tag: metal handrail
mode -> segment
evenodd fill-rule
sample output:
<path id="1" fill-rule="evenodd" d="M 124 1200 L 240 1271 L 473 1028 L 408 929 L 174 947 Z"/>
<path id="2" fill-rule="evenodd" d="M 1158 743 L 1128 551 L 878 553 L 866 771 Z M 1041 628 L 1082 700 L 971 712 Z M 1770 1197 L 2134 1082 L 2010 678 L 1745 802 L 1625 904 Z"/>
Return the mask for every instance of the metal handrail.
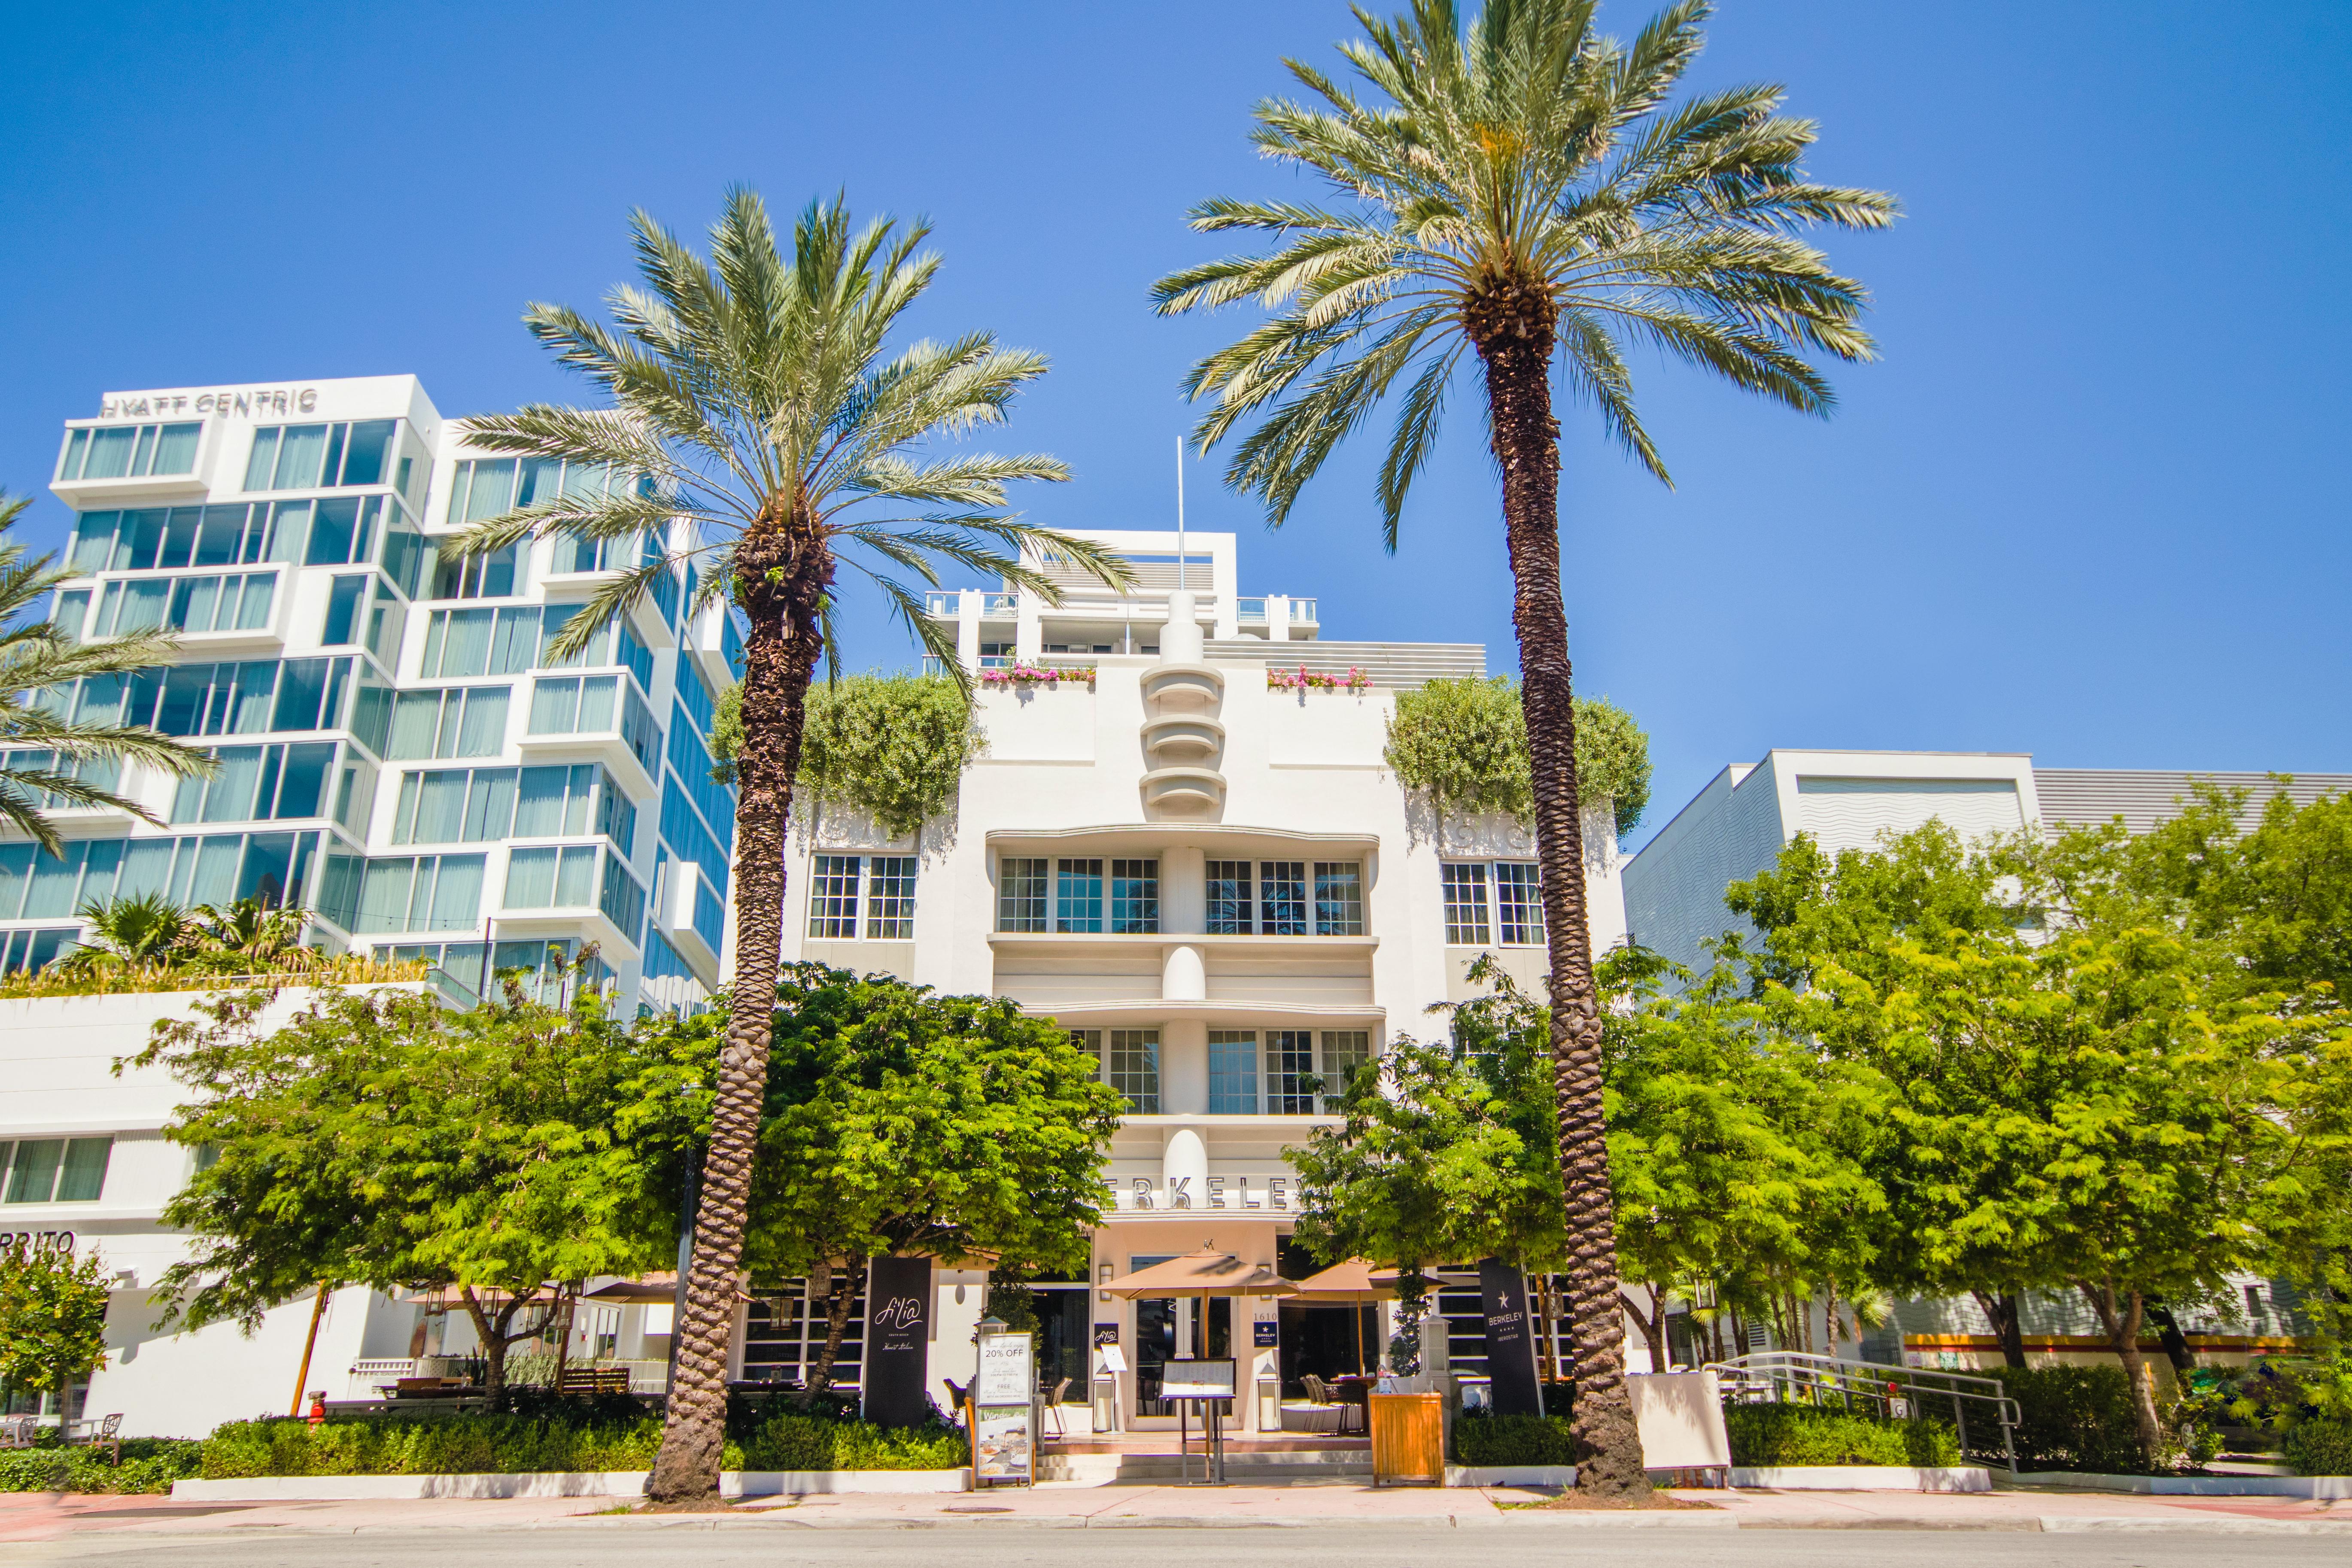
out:
<path id="1" fill-rule="evenodd" d="M 1891 1417 L 1891 1402 L 1902 1398 L 1915 1413 L 1927 1398 L 1949 1399 L 1962 1456 L 1968 1452 L 1967 1407 L 1971 1404 L 1988 1406 L 2002 1430 L 2002 1449 L 2012 1475 L 2018 1470 L 2012 1433 L 2022 1414 L 1999 1379 L 1938 1370 L 1887 1365 L 1787 1351 L 1768 1351 L 1706 1364 L 1706 1370 L 1717 1372 L 1724 1397 L 1746 1403 L 1780 1402 L 1786 1390 L 1802 1394 L 1807 1403 L 1820 1404 L 1834 1396 L 1851 1408 L 1858 1402 L 1874 1406 L 1882 1417 Z"/>

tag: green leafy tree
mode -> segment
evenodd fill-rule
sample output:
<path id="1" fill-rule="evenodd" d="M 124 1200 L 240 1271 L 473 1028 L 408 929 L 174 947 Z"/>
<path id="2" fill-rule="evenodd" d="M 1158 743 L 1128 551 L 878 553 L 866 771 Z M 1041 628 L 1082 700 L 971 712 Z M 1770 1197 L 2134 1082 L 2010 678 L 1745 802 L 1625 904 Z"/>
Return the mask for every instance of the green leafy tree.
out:
<path id="1" fill-rule="evenodd" d="M 1492 1008 L 1456 1010 L 1458 1047 L 1400 1038 L 1338 1097 L 1341 1125 L 1314 1130 L 1306 1143 L 1285 1151 L 1301 1183 L 1297 1239 L 1326 1265 L 1361 1257 L 1399 1268 L 1409 1354 L 1430 1268 L 1442 1264 L 1497 1256 L 1536 1272 L 1556 1268 L 1562 1256 L 1559 1186 L 1554 1161 L 1546 1042 Z M 1500 975 L 1489 963 L 1480 977 Z"/>
<path id="2" fill-rule="evenodd" d="M 1585 918 L 1573 703 L 1559 542 L 1559 451 L 1552 375 L 1597 410 L 1604 429 L 1663 479 L 1666 468 L 1634 409 L 1627 346 L 1649 346 L 1803 412 L 1826 413 L 1833 399 L 1808 353 L 1860 361 L 1873 346 L 1858 324 L 1864 294 L 1794 233 L 1809 226 L 1881 226 L 1896 210 L 1886 195 L 1814 184 L 1800 167 L 1814 127 L 1780 113 L 1780 89 L 1747 85 L 1667 101 L 1703 44 L 1704 0 L 1672 5 L 1627 44 L 1598 33 L 1591 0 L 1495 0 L 1466 24 L 1452 0 L 1422 0 L 1391 21 L 1357 11 L 1366 38 L 1342 47 L 1353 88 L 1298 61 L 1289 68 L 1312 100 L 1262 102 L 1255 141 L 1263 153 L 1321 181 L 1337 202 L 1211 200 L 1192 211 L 1197 230 L 1265 235 L 1268 249 L 1190 267 L 1160 281 L 1154 295 L 1166 314 L 1254 301 L 1268 319 L 1192 370 L 1187 390 L 1217 402 L 1196 429 L 1204 450 L 1251 423 L 1227 468 L 1228 483 L 1261 497 L 1277 525 L 1331 453 L 1397 387 L 1403 395 L 1376 487 L 1388 542 L 1393 549 L 1407 491 L 1433 452 L 1455 368 L 1475 355 L 1483 384 L 1486 433 L 1501 472 L 1549 944 L 1577 1367 L 1580 1489 L 1612 1494 L 1647 1489 L 1622 1362 L 1601 1069 L 1600 1020 Z"/>
<path id="3" fill-rule="evenodd" d="M 106 1363 L 104 1331 L 110 1294 L 99 1252 L 94 1247 L 77 1256 L 65 1250 L 19 1246 L 0 1250 L 0 1387 L 25 1393 L 57 1394 L 61 1412 L 68 1388 Z"/>
<path id="4" fill-rule="evenodd" d="M 1132 574 L 1098 547 L 1025 525 L 1003 510 L 1009 483 L 1066 478 L 1054 458 L 940 452 L 934 445 L 1003 420 L 1018 391 L 1045 371 L 1042 355 L 1001 346 L 986 332 L 888 346 L 940 263 L 919 248 L 929 231 L 879 220 L 856 231 L 844 201 L 812 204 L 794 224 L 790 255 L 782 252 L 761 199 L 740 188 L 730 193 L 706 262 L 640 211 L 631 225 L 643 285 L 614 291 L 611 327 L 563 306 L 532 304 L 524 321 L 540 341 L 613 401 L 607 409 L 537 405 L 466 422 L 472 447 L 614 476 L 474 525 L 458 547 L 479 553 L 544 535 L 650 545 L 644 561 L 594 593 L 551 646 L 560 655 L 582 649 L 608 620 L 685 573 L 697 607 L 732 605 L 746 624 L 734 893 L 740 931 L 730 1031 L 708 1151 L 664 1442 L 648 1489 L 663 1500 L 716 1497 L 724 1435 L 725 1382 L 781 944 L 786 827 L 802 759 L 806 696 L 829 629 L 841 570 L 866 575 L 929 650 L 964 678 L 950 643 L 900 574 L 935 583 L 934 557 L 1059 598 L 1051 582 L 1022 555 L 1067 559 L 1115 584 Z"/>
<path id="5" fill-rule="evenodd" d="M 916 833 L 924 822 L 944 816 L 955 805 L 962 773 L 981 748 L 969 694 L 959 683 L 943 676 L 862 675 L 811 687 L 806 700 L 806 719 L 796 791 L 814 809 L 829 805 L 864 811 L 893 837 Z M 732 784 L 741 737 L 740 686 L 722 697 L 712 738 L 716 781 Z"/>
<path id="6" fill-rule="evenodd" d="M 659 1204 L 650 1200 L 636 1138 L 678 1142 L 675 1123 L 693 1114 L 687 1098 L 648 1093 L 667 1065 L 610 1016 L 601 998 L 585 988 L 568 1012 L 541 1005 L 510 988 L 506 999 L 455 1014 L 419 990 L 330 992 L 276 1028 L 262 1027 L 272 994 L 227 994 L 198 1005 L 199 1018 L 163 1020 L 139 1064 L 165 1064 L 194 1094 L 165 1130 L 173 1140 L 218 1152 L 164 1209 L 163 1224 L 194 1235 L 189 1258 L 166 1271 L 159 1290 L 169 1324 L 236 1321 L 251 1331 L 267 1310 L 318 1289 L 355 1283 L 383 1290 L 443 1286 L 462 1305 L 484 1348 L 493 1388 L 503 1384 L 509 1347 L 545 1330 L 560 1303 L 562 1283 L 660 1262 Z"/>
<path id="7" fill-rule="evenodd" d="M 78 628 L 38 615 L 40 600 L 75 574 L 55 569 L 53 554 L 29 558 L 23 545 L 7 537 L 31 501 L 0 493 L 0 746 L 8 749 L 0 769 L 0 818 L 54 856 L 61 851 L 61 840 L 45 813 L 58 807 L 106 806 L 162 826 L 150 811 L 116 791 L 116 778 L 123 763 L 142 764 L 173 777 L 208 775 L 215 766 L 208 754 L 147 727 L 75 722 L 58 715 L 58 696 L 83 677 L 123 675 L 170 664 L 178 646 L 168 637 L 142 633 L 83 646 Z"/>
<path id="8" fill-rule="evenodd" d="M 1524 710 L 1516 684 L 1505 677 L 1433 679 L 1418 689 L 1400 692 L 1388 726 L 1384 758 L 1403 786 L 1427 802 L 1442 821 L 1448 815 L 1494 813 L 1530 822 L 1535 800 Z M 1628 714 L 1604 699 L 1575 698 L 1578 776 L 1584 798 L 1610 800 L 1618 834 L 1627 834 L 1637 824 L 1649 798 L 1651 771 L 1646 735 Z"/>
<path id="9" fill-rule="evenodd" d="M 1031 1017 L 1004 999 L 940 995 L 881 973 L 862 976 L 805 962 L 782 970 L 743 1262 L 753 1279 L 810 1278 L 812 1297 L 827 1300 L 827 1340 L 809 1382 L 813 1391 L 829 1384 L 863 1261 L 873 1255 L 929 1255 L 954 1266 L 982 1262 L 1013 1275 L 1081 1273 L 1110 1194 L 1100 1175 L 1124 1103 L 1099 1078 L 1097 1061 L 1050 1020 Z M 717 1066 L 716 1024 L 706 1016 L 660 1025 L 669 1057 L 703 1082 Z"/>
<path id="10" fill-rule="evenodd" d="M 1621 1278 L 1646 1288 L 1647 1301 L 1626 1294 L 1624 1307 L 1643 1327 L 1654 1368 L 1668 1365 L 1664 1317 L 1670 1294 L 1775 1321 L 1783 1345 L 1811 1351 L 1811 1301 L 1825 1292 L 1831 1302 L 1871 1299 L 1885 1198 L 1867 1167 L 1885 1100 L 1874 1076 L 1821 1058 L 1807 1045 L 1786 1036 L 1757 1004 L 1730 997 L 1722 978 L 1675 995 L 1664 991 L 1665 966 L 1649 953 L 1625 950 L 1603 961 L 1606 1068 Z"/>
<path id="11" fill-rule="evenodd" d="M 2154 1459 L 2168 1447 L 2138 1340 L 2152 1305 L 2219 1296 L 2230 1274 L 2271 1258 L 2307 1208 L 2312 1152 L 2293 1132 L 2309 1101 L 2315 1062 L 2342 1031 L 2285 1020 L 2256 1003 L 2207 994 L 2181 942 L 2142 929 L 2115 936 L 2067 933 L 2035 948 L 1990 936 L 1965 936 L 1939 952 L 1897 940 L 1882 953 L 1876 983 L 1824 963 L 1805 993 L 1768 998 L 1786 1020 L 1841 1056 L 1873 1066 L 1888 1082 L 1890 1215 L 1901 1236 L 1888 1247 L 1890 1278 L 1919 1287 L 1955 1282 L 2074 1290 L 2097 1316 L 2126 1373 L 2142 1447 Z"/>

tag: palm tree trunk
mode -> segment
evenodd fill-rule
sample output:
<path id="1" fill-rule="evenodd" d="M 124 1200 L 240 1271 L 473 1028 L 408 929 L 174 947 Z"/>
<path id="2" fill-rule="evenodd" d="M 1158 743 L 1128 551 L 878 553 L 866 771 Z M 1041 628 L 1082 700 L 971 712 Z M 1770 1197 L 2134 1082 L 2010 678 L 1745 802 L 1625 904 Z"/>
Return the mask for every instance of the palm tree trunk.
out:
<path id="1" fill-rule="evenodd" d="M 789 518 L 764 519 L 738 546 L 736 596 L 748 616 L 734 879 L 738 926 L 735 965 L 682 1316 L 663 1438 L 646 1487 L 647 1497 L 667 1503 L 717 1499 L 722 1463 L 728 1360 L 738 1299 L 748 1200 L 765 1088 L 779 967 L 789 814 L 802 744 L 805 697 L 821 647 L 818 611 L 832 581 L 832 563 L 809 520 L 796 509 Z"/>
<path id="2" fill-rule="evenodd" d="M 1549 953 L 1550 1022 L 1568 1258 L 1564 1273 L 1575 1358 L 1572 1426 L 1578 1445 L 1578 1489 L 1606 1496 L 1643 1495 L 1650 1489 L 1623 1373 L 1623 1342 L 1601 1079 L 1600 1019 L 1589 935 L 1574 741 L 1571 670 L 1560 583 L 1558 423 L 1552 413 L 1549 374 L 1556 316 L 1540 291 L 1503 285 L 1474 302 L 1467 325 L 1486 370 L 1493 447 L 1502 472 L 1505 516 L 1515 588 L 1514 613 L 1533 776 L 1535 828 Z"/>

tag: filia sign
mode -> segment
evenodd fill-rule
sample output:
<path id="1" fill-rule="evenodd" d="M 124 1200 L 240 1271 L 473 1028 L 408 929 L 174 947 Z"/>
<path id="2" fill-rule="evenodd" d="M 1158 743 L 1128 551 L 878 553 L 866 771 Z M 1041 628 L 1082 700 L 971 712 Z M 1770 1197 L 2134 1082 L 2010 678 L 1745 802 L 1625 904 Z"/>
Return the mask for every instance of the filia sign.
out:
<path id="1" fill-rule="evenodd" d="M 230 416 L 305 414 L 316 411 L 319 395 L 315 387 L 278 387 L 129 394 L 101 399 L 100 418 L 157 418 L 184 414 Z"/>

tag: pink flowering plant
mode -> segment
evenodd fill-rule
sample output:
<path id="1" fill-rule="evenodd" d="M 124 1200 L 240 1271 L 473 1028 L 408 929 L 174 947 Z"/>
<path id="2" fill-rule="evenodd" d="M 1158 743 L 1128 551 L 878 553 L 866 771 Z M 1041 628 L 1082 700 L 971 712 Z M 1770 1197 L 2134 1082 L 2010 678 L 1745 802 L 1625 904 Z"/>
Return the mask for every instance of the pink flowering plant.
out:
<path id="1" fill-rule="evenodd" d="M 982 684 L 991 686 L 1009 686 L 1021 683 L 1093 682 L 1096 676 L 1096 667 L 1040 667 L 1016 663 L 1004 667 L 984 668 L 979 673 Z"/>
<path id="2" fill-rule="evenodd" d="M 1368 691 L 1372 684 L 1370 677 L 1360 668 L 1351 667 L 1345 676 L 1309 671 L 1302 666 L 1294 672 L 1270 668 L 1266 670 L 1268 689 L 1284 690 L 1310 689 L 1344 689 L 1353 692 Z"/>

